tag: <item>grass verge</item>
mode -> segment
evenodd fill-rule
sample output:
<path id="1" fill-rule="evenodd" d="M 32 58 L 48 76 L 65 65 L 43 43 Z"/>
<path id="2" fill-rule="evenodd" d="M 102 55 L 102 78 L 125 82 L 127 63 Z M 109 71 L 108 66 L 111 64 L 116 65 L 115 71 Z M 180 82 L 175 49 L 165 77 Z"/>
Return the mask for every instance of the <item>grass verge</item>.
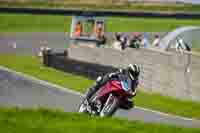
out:
<path id="1" fill-rule="evenodd" d="M 1 13 L 0 16 L 1 23 L 0 24 L 0 32 L 68 32 L 70 31 L 71 17 L 60 16 L 44 15 L 29 15 L 25 14 L 21 15 L 17 14 L 11 14 Z M 137 31 L 144 32 L 163 32 L 170 31 L 178 27 L 185 26 L 200 26 L 200 19 L 194 19 L 196 20 L 188 19 L 183 19 L 179 20 L 177 19 L 173 19 L 165 18 L 167 19 L 151 18 L 123 18 L 113 17 L 109 17 L 107 18 L 106 27 L 108 32 L 133 32 Z"/>
<path id="2" fill-rule="evenodd" d="M 40 79 L 54 83 L 70 89 L 72 89 L 80 92 L 84 92 L 94 81 L 87 79 L 87 78 L 58 71 L 54 69 L 45 67 L 39 62 L 38 58 L 32 56 L 10 55 L 0 55 L 0 65 L 1 65 L 14 70 L 25 73 L 32 76 L 36 77 Z M 152 94 L 141 91 L 139 87 L 138 95 L 135 98 L 136 105 L 142 107 L 160 111 L 163 112 L 172 114 L 182 116 L 198 119 L 200 119 L 200 103 L 196 102 L 188 101 L 184 101 L 169 97 L 158 95 L 160 94 Z"/>
<path id="3" fill-rule="evenodd" d="M 45 67 L 40 63 L 39 59 L 33 56 L 28 56 L 10 55 L 1 55 L 0 58 L 0 65 L 4 66 L 8 68 L 31 75 L 40 79 L 60 85 L 67 88 L 73 89 L 77 91 L 82 92 L 91 85 L 94 81 L 84 78 L 80 76 L 76 76 L 69 73 L 65 73 L 51 68 Z M 78 81 L 78 85 L 77 83 Z"/>
<path id="4" fill-rule="evenodd" d="M 86 0 L 83 2 L 79 0 L 75 0 L 55 1 L 44 1 L 26 0 L 22 0 L 24 1 L 18 0 L 16 0 L 11 2 L 7 1 L 1 1 L 0 4 L 1 6 L 12 7 L 26 7 L 45 8 L 65 8 L 87 10 L 118 10 L 120 9 L 122 11 L 156 11 L 161 12 L 159 11 L 168 12 L 199 12 L 200 6 L 200 5 L 185 4 L 181 3 L 177 4 L 173 3 L 169 4 L 165 3 L 163 4 L 159 3 L 137 2 L 130 3 L 132 2 L 127 2 L 123 1 L 119 2 L 111 0 Z"/>
<path id="5" fill-rule="evenodd" d="M 130 133 L 134 132 L 139 133 L 192 133 L 199 133 L 200 131 L 199 129 L 186 128 L 182 127 L 178 127 L 170 125 L 158 124 L 149 124 L 138 121 L 130 121 L 122 120 L 111 118 L 106 118 L 92 117 L 92 118 L 86 115 L 82 115 L 73 113 L 66 113 L 59 111 L 52 111 L 44 109 L 38 109 L 33 110 L 29 109 L 7 108 L 0 108 L 0 124 L 1 132 L 6 133 L 10 132 L 21 133 L 33 133 L 37 132 L 42 133 L 95 133 L 111 133 L 109 132 L 117 133 L 121 133 L 123 132 Z"/>

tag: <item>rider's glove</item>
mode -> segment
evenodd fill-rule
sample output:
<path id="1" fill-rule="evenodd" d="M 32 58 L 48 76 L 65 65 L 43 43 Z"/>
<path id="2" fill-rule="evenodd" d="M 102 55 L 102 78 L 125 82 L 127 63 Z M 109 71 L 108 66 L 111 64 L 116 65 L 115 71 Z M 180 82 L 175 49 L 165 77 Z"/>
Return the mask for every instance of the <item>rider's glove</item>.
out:
<path id="1" fill-rule="evenodd" d="M 136 95 L 136 90 L 132 92 L 132 97 L 135 97 Z"/>

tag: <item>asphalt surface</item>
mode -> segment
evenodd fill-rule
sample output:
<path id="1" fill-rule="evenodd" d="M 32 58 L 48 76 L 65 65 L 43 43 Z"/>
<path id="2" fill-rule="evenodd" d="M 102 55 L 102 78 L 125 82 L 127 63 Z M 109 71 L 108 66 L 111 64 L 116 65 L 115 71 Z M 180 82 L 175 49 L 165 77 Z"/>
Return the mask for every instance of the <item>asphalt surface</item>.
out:
<path id="1" fill-rule="evenodd" d="M 77 106 L 80 100 L 81 100 L 81 96 L 75 94 L 69 93 L 67 93 L 56 88 L 50 86 L 46 86 L 36 82 L 37 81 L 31 81 L 12 73 L 6 71 L 0 70 L 0 104 L 4 106 L 10 106 L 12 105 L 22 107 L 40 107 L 53 108 L 60 109 L 62 110 L 71 112 L 72 111 L 76 111 Z"/>
<path id="2" fill-rule="evenodd" d="M 59 32 L 54 32 L 50 33 L 46 32 L 36 32 L 30 33 L 24 32 L 20 32 L 18 33 L 0 33 L 0 53 L 12 53 L 28 55 L 34 55 L 38 54 L 39 48 L 42 46 L 47 46 L 59 52 L 60 51 L 64 52 L 63 51 L 63 49 L 67 48 L 68 40 L 66 37 L 67 36 L 65 33 Z M 16 46 L 16 47 L 14 46 L 15 44 Z"/>
<path id="3" fill-rule="evenodd" d="M 4 68 L 0 67 L 0 106 L 16 106 L 26 108 L 33 108 L 43 107 L 53 109 L 59 109 L 63 110 L 67 112 L 76 112 L 79 104 L 83 96 L 75 92 L 64 90 L 62 88 L 53 86 L 43 81 L 24 76 L 20 74 L 17 74 L 12 71 L 8 70 Z M 136 107 L 128 111 L 124 110 L 118 110 L 115 115 L 115 117 L 119 117 L 124 119 L 133 120 L 141 120 L 146 122 L 161 123 L 167 123 L 173 125 L 181 126 L 190 127 L 200 128 L 200 120 L 193 120 L 175 116 L 173 116 L 140 108 Z"/>
<path id="4" fill-rule="evenodd" d="M 69 91 L 64 91 L 57 86 L 52 86 L 40 81 L 24 77 L 4 69 L 0 67 L 0 105 L 6 106 L 33 107 L 41 107 L 57 109 L 61 109 L 68 112 L 72 112 L 76 111 L 82 96 L 76 93 Z M 35 55 L 39 52 L 39 47 L 44 45 L 52 48 L 58 51 L 63 51 L 63 49 L 67 47 L 67 39 L 64 33 L 44 33 L 40 32 L 38 33 L 0 33 L 0 53 L 12 53 L 30 55 Z M 169 115 L 137 107 L 129 111 L 121 110 L 117 111 L 115 116 L 131 120 L 141 120 L 147 122 L 162 123 L 166 123 L 174 125 L 200 128 L 200 120 L 193 120 L 185 118 L 174 116 Z M 14 46 L 16 43 L 16 47 Z"/>

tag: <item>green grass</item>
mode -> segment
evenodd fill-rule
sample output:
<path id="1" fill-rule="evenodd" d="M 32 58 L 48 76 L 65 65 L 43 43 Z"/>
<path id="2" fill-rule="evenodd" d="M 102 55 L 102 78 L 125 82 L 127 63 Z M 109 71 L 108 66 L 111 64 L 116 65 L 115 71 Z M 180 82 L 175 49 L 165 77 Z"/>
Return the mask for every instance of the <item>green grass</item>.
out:
<path id="1" fill-rule="evenodd" d="M 176 115 L 188 117 L 196 119 L 200 119 L 200 112 L 199 107 L 200 109 L 200 103 L 198 102 L 194 102 L 190 101 L 180 100 L 175 98 L 159 95 L 161 94 L 151 93 L 146 93 L 142 91 L 139 91 L 135 101 L 136 105 L 142 107 L 151 109 L 156 110 L 163 112 L 169 113 L 170 114 L 174 114 Z"/>
<path id="2" fill-rule="evenodd" d="M 85 115 L 78 114 L 72 113 L 66 113 L 59 111 L 53 111 L 45 109 L 29 109 L 7 108 L 0 108 L 0 127 L 2 133 L 37 133 L 35 132 L 42 133 L 134 133 L 190 133 L 199 133 L 200 129 L 194 129 L 190 128 L 178 127 L 170 125 L 158 124 L 154 124 L 146 123 L 138 121 L 130 121 L 122 120 L 111 118 L 104 118 L 92 117 Z"/>
<path id="3" fill-rule="evenodd" d="M 107 27 L 108 31 L 115 32 L 120 32 L 118 31 L 127 32 L 132 32 L 136 31 L 147 32 L 163 32 L 170 31 L 182 26 L 200 26 L 200 19 L 198 20 L 188 20 L 180 19 L 182 20 L 174 19 L 169 19 L 149 18 L 108 18 Z"/>
<path id="4" fill-rule="evenodd" d="M 31 75 L 40 79 L 44 80 L 63 86 L 80 92 L 84 92 L 94 81 L 88 79 L 84 77 L 70 74 L 55 70 L 55 69 L 44 67 L 36 57 L 30 56 L 8 55 L 0 55 L 0 65 L 7 67 L 11 69 Z M 192 118 L 200 119 L 200 103 L 189 101 L 184 101 L 169 97 L 158 95 L 160 94 L 152 94 L 144 92 L 138 88 L 138 93 L 136 97 L 135 98 L 135 102 L 137 106 L 139 106 L 168 113 Z"/>
<path id="5" fill-rule="evenodd" d="M 63 32 L 69 30 L 67 27 L 69 28 L 71 22 L 70 17 L 56 16 L 44 15 L 46 16 L 40 15 L 26 15 L 8 14 L 0 14 L 0 21 L 1 19 L 0 26 L 0 32 L 34 32 L 32 31 L 39 32 L 51 32 L 49 31 L 56 32 Z M 66 24 L 66 27 L 65 26 Z"/>
<path id="6" fill-rule="evenodd" d="M 82 91 L 82 92 L 87 88 L 93 83 L 93 81 L 79 76 L 75 76 L 69 73 L 65 73 L 51 68 L 44 67 L 36 57 L 30 56 L 5 55 L 1 55 L 0 58 L 0 65 L 2 65 L 17 71 L 22 72 L 47 81 L 63 86 L 68 88 L 73 89 L 77 91 Z M 78 80 L 78 85 L 77 83 Z"/>
<path id="7" fill-rule="evenodd" d="M 32 15 L 6 14 L 2 13 L 4 14 L 0 14 L 0 32 L 68 32 L 70 31 L 71 17 L 58 16 L 44 15 Z M 108 32 L 132 32 L 136 31 L 155 32 L 170 31 L 178 27 L 185 26 L 200 26 L 200 19 L 191 20 L 183 19 L 179 20 L 175 19 L 171 19 L 145 18 L 128 18 L 108 17 L 106 23 L 106 27 Z"/>
<path id="8" fill-rule="evenodd" d="M 1 6 L 14 7 L 31 7 L 50 8 L 72 8 L 86 10 L 118 10 L 120 9 L 122 11 L 156 11 L 175 12 L 199 12 L 200 7 L 199 5 L 185 4 L 162 4 L 142 3 L 128 3 L 126 2 L 119 4 L 117 2 L 113 3 L 112 0 L 93 0 L 92 4 L 91 1 L 84 0 L 84 2 L 79 0 L 65 0 L 64 2 L 60 1 L 54 2 L 48 1 L 40 1 L 28 0 L 30 1 L 24 0 L 23 1 L 17 0 L 19 1 L 9 2 L 5 2 L 1 1 L 0 4 Z"/>

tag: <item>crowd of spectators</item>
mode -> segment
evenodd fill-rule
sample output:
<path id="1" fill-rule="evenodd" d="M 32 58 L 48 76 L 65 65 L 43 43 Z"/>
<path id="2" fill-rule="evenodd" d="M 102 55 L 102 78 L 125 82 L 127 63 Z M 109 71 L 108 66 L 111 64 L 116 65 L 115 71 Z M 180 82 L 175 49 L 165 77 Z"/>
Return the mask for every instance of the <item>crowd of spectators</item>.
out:
<path id="1" fill-rule="evenodd" d="M 109 46 L 110 42 L 108 44 L 107 41 L 110 38 L 106 38 L 104 30 L 104 26 L 103 22 L 99 21 L 100 22 L 96 22 L 93 20 L 88 20 L 84 25 L 83 22 L 79 21 L 76 23 L 75 28 L 73 34 L 73 36 L 77 38 L 82 37 L 83 37 L 96 40 L 96 47 L 111 47 L 118 50 L 123 50 L 127 48 L 131 48 L 138 49 L 142 47 L 143 48 L 159 48 L 161 39 L 160 35 L 156 33 L 152 35 L 152 34 L 146 32 L 144 33 L 134 33 L 130 34 L 122 33 L 118 32 L 114 34 L 114 39 Z M 184 40 L 178 39 L 177 39 L 175 47 L 176 51 L 191 51 L 191 49 L 188 44 L 182 41 Z M 95 47 L 94 45 L 91 46 Z M 86 24 L 88 25 L 86 26 L 85 24 Z M 85 28 L 82 27 L 84 26 Z"/>
<path id="2" fill-rule="evenodd" d="M 119 50 L 123 50 L 129 47 L 129 48 L 133 48 L 138 49 L 142 47 L 145 48 L 155 47 L 159 47 L 160 39 L 160 35 L 156 34 L 155 33 L 153 41 L 150 41 L 149 34 L 150 33 L 143 33 L 145 34 L 138 33 L 134 33 L 131 35 L 126 35 L 122 33 L 115 33 L 114 36 L 114 40 L 112 44 L 112 47 L 115 49 Z"/>
<path id="3" fill-rule="evenodd" d="M 159 48 L 161 39 L 160 35 L 156 33 L 154 34 L 153 35 L 153 39 L 151 34 L 146 32 L 142 34 L 143 33 L 137 33 L 127 34 L 118 32 L 114 34 L 114 41 L 112 41 L 111 46 L 113 48 L 119 50 L 123 50 L 127 48 L 131 48 L 138 49 L 142 47 L 143 48 Z M 99 47 L 109 47 L 106 41 L 107 41 L 104 31 L 103 23 L 96 23 L 93 21 L 91 21 L 91 27 L 89 31 L 87 32 L 83 31 L 83 25 L 79 20 L 76 24 L 74 33 L 73 33 L 75 37 L 82 37 L 86 34 L 88 34 L 87 37 L 94 37 L 96 40 L 96 46 Z M 180 42 L 183 40 L 179 39 L 178 40 L 175 47 L 176 49 L 176 51 L 182 51 L 186 50 L 187 51 L 191 51 L 191 48 L 185 43 Z M 90 24 L 89 21 L 88 24 Z M 86 27 L 85 29 L 87 29 Z"/>
<path id="4" fill-rule="evenodd" d="M 114 41 L 112 41 L 111 47 L 118 50 L 123 50 L 129 47 L 129 48 L 133 48 L 138 49 L 142 47 L 145 48 L 155 47 L 159 47 L 160 40 L 160 36 L 159 34 L 155 34 L 153 40 L 149 38 L 150 33 L 143 33 L 145 34 L 137 33 L 133 33 L 128 35 L 124 33 L 120 33 L 118 32 L 114 34 Z M 106 41 L 107 39 L 105 35 L 104 30 L 103 23 L 96 23 L 93 21 L 89 21 L 87 22 L 88 26 L 90 23 L 91 25 L 89 29 L 91 30 L 87 31 L 87 32 L 82 29 L 88 29 L 86 28 L 87 27 L 83 28 L 83 23 L 80 21 L 78 21 L 75 26 L 75 29 L 73 33 L 73 36 L 77 38 L 82 37 L 95 38 L 97 42 L 96 45 L 98 47 L 107 47 L 107 43 Z"/>

